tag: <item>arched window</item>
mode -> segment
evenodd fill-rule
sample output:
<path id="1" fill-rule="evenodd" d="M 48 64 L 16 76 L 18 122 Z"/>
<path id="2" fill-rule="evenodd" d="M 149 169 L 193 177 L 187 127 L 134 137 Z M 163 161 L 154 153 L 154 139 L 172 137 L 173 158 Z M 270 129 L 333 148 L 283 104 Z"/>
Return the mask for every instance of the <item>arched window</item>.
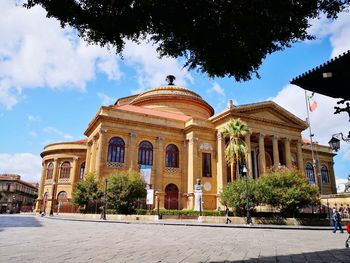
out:
<path id="1" fill-rule="evenodd" d="M 69 178 L 70 176 L 70 171 L 71 167 L 69 162 L 65 162 L 63 163 L 62 164 L 60 170 L 60 178 Z"/>
<path id="2" fill-rule="evenodd" d="M 166 167 L 173 167 L 178 168 L 179 166 L 179 151 L 176 145 L 172 144 L 171 144 L 166 147 Z"/>
<path id="3" fill-rule="evenodd" d="M 308 163 L 306 165 L 306 175 L 308 179 L 310 185 L 311 184 L 315 184 L 314 170 L 312 164 Z"/>
<path id="4" fill-rule="evenodd" d="M 322 165 L 321 168 L 322 182 L 325 183 L 329 183 L 329 179 L 328 170 L 326 166 Z"/>
<path id="5" fill-rule="evenodd" d="M 58 195 L 57 197 L 58 201 L 59 202 L 64 203 L 62 202 L 66 202 L 68 201 L 68 197 L 66 192 L 65 191 L 61 191 Z"/>
<path id="6" fill-rule="evenodd" d="M 54 167 L 53 163 L 49 163 L 47 167 L 46 179 L 52 179 L 53 177 L 53 173 Z"/>
<path id="7" fill-rule="evenodd" d="M 143 141 L 139 144 L 138 159 L 138 163 L 142 165 L 152 165 L 153 161 L 153 147 L 151 143 L 147 141 Z"/>
<path id="8" fill-rule="evenodd" d="M 107 161 L 109 162 L 113 162 L 124 163 L 124 156 L 125 148 L 125 144 L 123 139 L 119 137 L 114 137 L 109 140 L 108 156 Z"/>
<path id="9" fill-rule="evenodd" d="M 79 180 L 83 180 L 85 169 L 85 162 L 83 162 L 80 167 Z"/>

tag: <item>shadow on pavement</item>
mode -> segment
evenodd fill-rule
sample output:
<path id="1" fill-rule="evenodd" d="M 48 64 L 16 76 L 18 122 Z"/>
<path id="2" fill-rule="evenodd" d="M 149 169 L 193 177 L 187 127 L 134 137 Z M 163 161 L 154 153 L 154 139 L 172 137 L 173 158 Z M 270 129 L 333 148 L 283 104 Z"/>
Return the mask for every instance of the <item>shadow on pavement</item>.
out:
<path id="1" fill-rule="evenodd" d="M 309 263 L 316 262 L 330 262 L 334 263 L 341 262 L 350 262 L 350 249 L 345 248 L 345 238 L 344 241 L 344 249 L 335 249 L 322 251 L 308 252 L 310 253 L 293 254 L 276 256 L 266 257 L 255 257 L 243 260 L 235 260 L 231 261 L 227 260 L 223 261 L 210 261 L 207 263 L 235 263 L 239 262 L 243 263 L 248 262 L 262 262 L 266 263 L 271 262 L 311 262 Z"/>
<path id="2" fill-rule="evenodd" d="M 1 216 L 0 219 L 0 228 L 20 227 L 41 227 L 42 225 L 35 217 L 21 216 Z M 1 232 L 1 228 L 0 230 Z"/>

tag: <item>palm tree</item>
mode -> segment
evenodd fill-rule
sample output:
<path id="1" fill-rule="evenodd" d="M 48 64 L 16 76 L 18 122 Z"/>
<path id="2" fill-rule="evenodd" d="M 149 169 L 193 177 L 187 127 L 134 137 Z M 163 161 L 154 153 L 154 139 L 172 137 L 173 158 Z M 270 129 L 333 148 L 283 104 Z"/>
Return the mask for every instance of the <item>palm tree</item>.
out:
<path id="1" fill-rule="evenodd" d="M 244 122 L 239 119 L 233 119 L 223 128 L 222 132 L 225 138 L 229 138 L 229 140 L 225 147 L 225 158 L 228 164 L 231 165 L 231 175 L 234 175 L 233 167 L 235 163 L 245 163 L 247 156 L 248 151 L 247 146 L 243 138 L 248 132 L 248 128 L 245 122 Z"/>

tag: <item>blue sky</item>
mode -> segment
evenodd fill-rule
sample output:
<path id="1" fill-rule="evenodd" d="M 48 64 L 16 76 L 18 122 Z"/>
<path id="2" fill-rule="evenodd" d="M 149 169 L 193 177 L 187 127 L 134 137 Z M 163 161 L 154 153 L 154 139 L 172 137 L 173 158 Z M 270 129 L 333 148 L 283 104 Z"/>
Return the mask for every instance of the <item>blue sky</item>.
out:
<path id="1" fill-rule="evenodd" d="M 183 61 L 169 58 L 159 59 L 154 46 L 143 41 L 140 45 L 127 42 L 123 60 L 114 54 L 112 49 L 89 46 L 77 36 L 72 28 L 61 29 L 57 20 L 45 18 L 45 11 L 38 7 L 28 10 L 14 4 L 9 0 L 0 0 L 0 98 L 0 173 L 9 172 L 21 174 L 24 180 L 40 181 L 41 159 L 39 155 L 45 145 L 51 142 L 77 140 L 83 138 L 85 129 L 101 105 L 112 104 L 117 98 L 130 95 L 150 88 L 165 84 L 165 75 L 172 74 L 177 77 L 176 84 L 190 89 L 198 93 L 214 107 L 217 113 L 225 107 L 228 99 L 232 99 L 236 105 L 268 100 L 273 100 L 302 119 L 307 118 L 303 90 L 288 83 L 292 78 L 350 49 L 350 16 L 344 13 L 335 21 L 329 21 L 324 18 L 312 22 L 311 32 L 317 36 L 317 40 L 294 44 L 292 48 L 272 54 L 265 59 L 259 72 L 262 78 L 242 83 L 238 83 L 229 78 L 209 78 L 204 74 L 182 68 Z M 317 94 L 315 98 L 319 104 L 317 110 L 310 115 L 316 141 L 326 145 L 332 134 L 342 131 L 346 134 L 350 127 L 346 114 L 333 115 L 333 110 L 336 100 Z M 350 145 L 342 144 L 341 150 L 335 159 L 335 171 L 340 183 L 350 173 Z"/>

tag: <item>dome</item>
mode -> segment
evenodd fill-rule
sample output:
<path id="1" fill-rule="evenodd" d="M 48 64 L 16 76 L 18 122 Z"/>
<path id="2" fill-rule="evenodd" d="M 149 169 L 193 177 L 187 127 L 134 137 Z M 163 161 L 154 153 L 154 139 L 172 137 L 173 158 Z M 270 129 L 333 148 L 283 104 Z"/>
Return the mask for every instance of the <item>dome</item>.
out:
<path id="1" fill-rule="evenodd" d="M 139 106 L 154 109 L 168 112 L 184 114 L 193 117 L 206 119 L 210 117 L 214 114 L 214 110 L 207 102 L 203 100 L 201 96 L 194 92 L 188 89 L 172 85 L 168 85 L 154 88 L 150 90 L 144 92 L 133 98 L 129 105 Z"/>

